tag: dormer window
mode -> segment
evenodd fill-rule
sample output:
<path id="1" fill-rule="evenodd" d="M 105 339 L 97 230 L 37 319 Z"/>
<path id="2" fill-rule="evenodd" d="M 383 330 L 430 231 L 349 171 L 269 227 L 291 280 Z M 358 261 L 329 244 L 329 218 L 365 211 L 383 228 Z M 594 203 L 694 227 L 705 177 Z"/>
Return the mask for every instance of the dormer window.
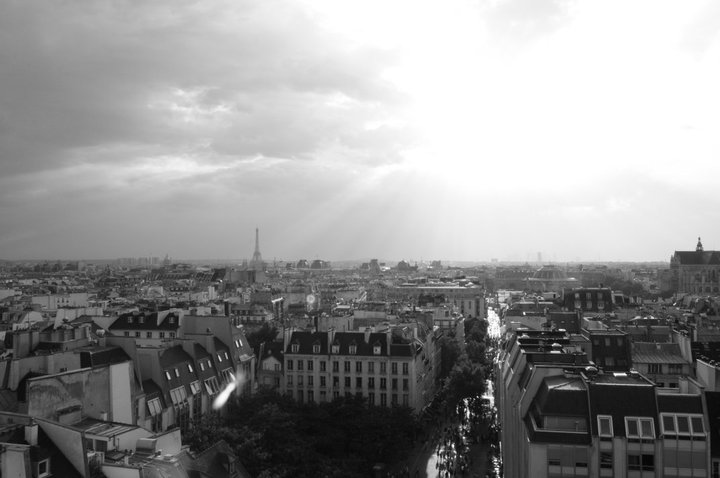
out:
<path id="1" fill-rule="evenodd" d="M 219 362 L 222 362 L 223 360 L 223 359 L 220 353 L 218 353 L 217 356 Z"/>
<path id="2" fill-rule="evenodd" d="M 598 433 L 599 437 L 604 438 L 613 438 L 613 425 L 611 416 L 598 415 L 597 419 L 598 421 Z"/>
<path id="3" fill-rule="evenodd" d="M 175 322 L 175 317 L 171 315 L 171 316 L 168 317 L 169 321 L 169 324 L 174 324 Z"/>
<path id="4" fill-rule="evenodd" d="M 318 344 L 314 344 L 313 347 L 313 353 L 315 354 L 319 354 L 320 352 L 320 345 Z"/>
<path id="5" fill-rule="evenodd" d="M 353 344 L 352 343 L 349 347 L 349 353 L 354 355 L 355 354 L 357 353 L 357 345 Z"/>
<path id="6" fill-rule="evenodd" d="M 133 324 L 133 319 L 132 317 L 128 317 L 127 321 L 128 323 L 129 324 Z"/>
<path id="7" fill-rule="evenodd" d="M 380 355 L 381 353 L 381 347 L 379 344 L 375 344 L 373 347 L 373 354 L 376 355 Z"/>
<path id="8" fill-rule="evenodd" d="M 229 360 L 229 357 L 227 351 L 225 351 L 224 354 L 225 359 Z"/>
<path id="9" fill-rule="evenodd" d="M 295 343 L 293 343 L 291 347 L 292 354 L 293 353 L 298 353 L 299 351 L 299 344 Z"/>
<path id="10" fill-rule="evenodd" d="M 171 380 L 171 376 L 170 372 L 166 370 L 165 373 L 166 378 L 167 380 Z"/>
<path id="11" fill-rule="evenodd" d="M 138 322 L 139 324 L 143 324 L 144 322 L 144 318 L 145 317 L 142 316 L 138 317 Z"/>
<path id="12" fill-rule="evenodd" d="M 205 367 L 203 362 L 200 362 L 200 367 L 201 371 L 205 371 Z"/>
<path id="13" fill-rule="evenodd" d="M 179 373 L 179 369 L 177 368 L 174 369 L 175 375 L 175 376 L 179 378 L 180 374 Z"/>
<path id="14" fill-rule="evenodd" d="M 626 433 L 627 438 L 638 440 L 652 440 L 655 438 L 653 418 L 647 417 L 625 417 Z"/>
<path id="15" fill-rule="evenodd" d="M 50 476 L 49 459 L 50 458 L 37 462 L 37 476 L 38 478 L 42 478 Z"/>
<path id="16" fill-rule="evenodd" d="M 191 364 L 188 363 L 187 366 L 189 372 L 192 373 L 194 372 L 194 370 Z"/>
<path id="17" fill-rule="evenodd" d="M 340 348 L 339 344 L 332 344 L 332 353 L 335 354 L 339 354 Z"/>

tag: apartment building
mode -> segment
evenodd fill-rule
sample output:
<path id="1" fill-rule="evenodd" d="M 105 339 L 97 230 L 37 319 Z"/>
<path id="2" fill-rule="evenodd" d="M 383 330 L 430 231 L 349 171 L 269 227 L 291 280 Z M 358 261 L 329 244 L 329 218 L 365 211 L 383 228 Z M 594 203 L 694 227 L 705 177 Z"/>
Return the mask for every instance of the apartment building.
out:
<path id="1" fill-rule="evenodd" d="M 581 352 L 570 346 L 569 338 L 563 331 L 520 331 L 509 340 L 498 367 L 497 382 L 498 407 L 501 412 L 504 473 L 506 477 L 543 477 L 587 476 L 641 478 L 654 477 L 711 476 L 710 423 L 702 385 L 690 379 L 683 381 L 676 390 L 660 389 L 655 383 L 636 371 L 603 373 Z"/>
<path id="2" fill-rule="evenodd" d="M 389 406 L 396 405 L 407 406 L 419 411 L 429 402 L 434 393 L 437 355 L 435 349 L 436 335 L 418 328 L 399 327 L 375 333 L 368 327 L 364 331 L 337 332 L 333 329 L 323 332 L 293 332 L 286 338 L 284 354 L 284 380 L 283 391 L 301 402 L 326 402 L 342 396 L 356 395 L 367 399 L 370 405 Z"/>

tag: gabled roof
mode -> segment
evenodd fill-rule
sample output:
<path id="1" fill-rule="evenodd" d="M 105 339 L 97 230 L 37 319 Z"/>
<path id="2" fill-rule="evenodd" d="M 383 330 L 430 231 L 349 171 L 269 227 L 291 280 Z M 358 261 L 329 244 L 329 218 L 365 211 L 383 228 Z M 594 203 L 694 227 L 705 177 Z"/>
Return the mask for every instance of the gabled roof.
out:
<path id="1" fill-rule="evenodd" d="M 675 251 L 674 256 L 675 261 L 682 265 L 720 265 L 720 251 Z"/>

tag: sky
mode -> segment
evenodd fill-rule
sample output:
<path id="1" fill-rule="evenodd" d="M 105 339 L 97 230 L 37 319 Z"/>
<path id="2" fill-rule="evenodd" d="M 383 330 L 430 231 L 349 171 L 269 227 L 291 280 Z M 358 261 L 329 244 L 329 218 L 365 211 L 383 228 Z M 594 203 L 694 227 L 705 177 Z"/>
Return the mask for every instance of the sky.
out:
<path id="1" fill-rule="evenodd" d="M 17 260 L 166 256 L 176 259 L 251 258 L 258 227 L 261 251 L 265 260 L 385 258 L 399 260 L 492 260 L 597 261 L 667 261 L 674 250 L 693 250 L 700 235 L 706 250 L 720 249 L 720 3 L 715 1 L 427 0 L 229 0 L 225 1 L 49 0 L 0 2 L 0 259 Z"/>

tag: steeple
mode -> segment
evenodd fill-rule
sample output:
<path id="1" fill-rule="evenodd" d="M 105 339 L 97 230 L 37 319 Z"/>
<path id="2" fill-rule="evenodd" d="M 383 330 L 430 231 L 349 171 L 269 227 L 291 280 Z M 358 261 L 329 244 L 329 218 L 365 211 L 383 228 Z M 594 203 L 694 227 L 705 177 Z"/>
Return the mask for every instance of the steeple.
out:
<path id="1" fill-rule="evenodd" d="M 703 252 L 703 246 L 701 242 L 701 238 L 699 236 L 698 238 L 698 242 L 696 247 L 696 251 L 699 252 Z"/>

